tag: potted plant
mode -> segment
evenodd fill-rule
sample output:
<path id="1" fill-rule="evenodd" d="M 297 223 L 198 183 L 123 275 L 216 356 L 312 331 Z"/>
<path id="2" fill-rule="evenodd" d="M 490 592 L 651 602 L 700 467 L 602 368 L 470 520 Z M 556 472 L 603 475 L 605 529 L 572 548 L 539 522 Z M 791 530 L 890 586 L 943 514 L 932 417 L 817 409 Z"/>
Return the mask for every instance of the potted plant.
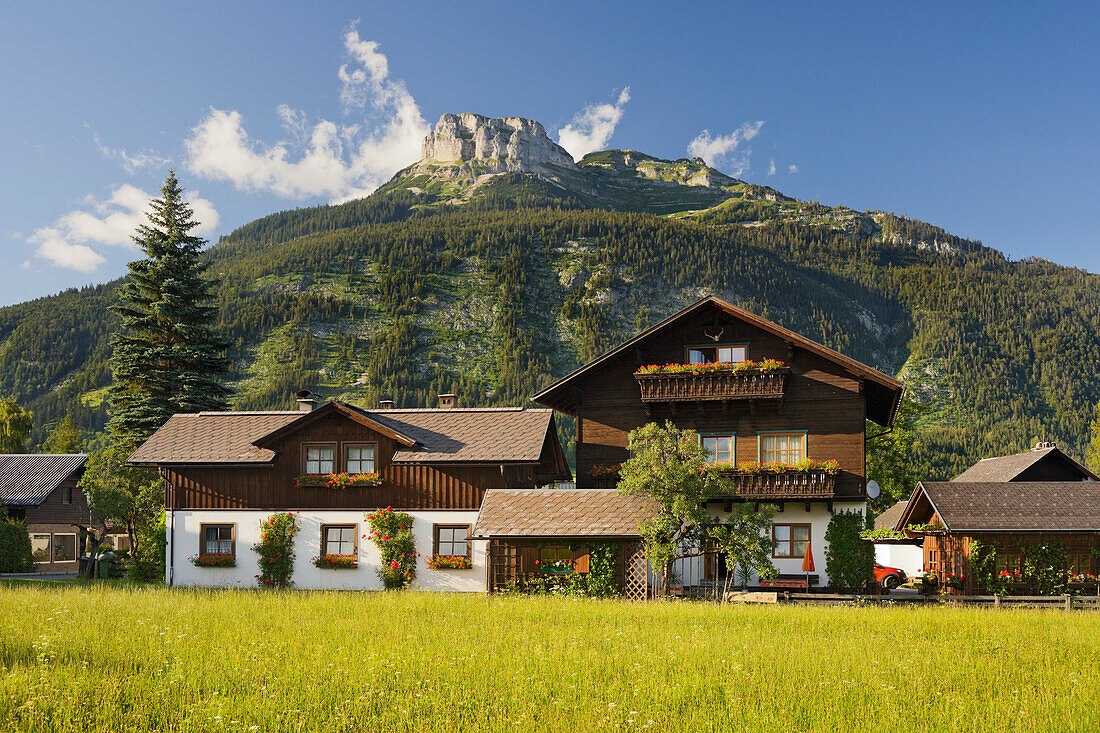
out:
<path id="1" fill-rule="evenodd" d="M 236 556 L 232 553 L 203 553 L 191 557 L 190 560 L 194 566 L 198 567 L 217 568 L 236 567 Z"/>
<path id="2" fill-rule="evenodd" d="M 430 557 L 427 562 L 427 568 L 434 570 L 463 570 L 472 568 L 472 564 L 469 558 L 463 555 L 439 555 L 437 554 Z"/>
<path id="3" fill-rule="evenodd" d="M 353 569 L 358 567 L 358 557 L 354 555 L 323 554 L 312 559 L 313 564 L 318 568 L 337 569 Z"/>

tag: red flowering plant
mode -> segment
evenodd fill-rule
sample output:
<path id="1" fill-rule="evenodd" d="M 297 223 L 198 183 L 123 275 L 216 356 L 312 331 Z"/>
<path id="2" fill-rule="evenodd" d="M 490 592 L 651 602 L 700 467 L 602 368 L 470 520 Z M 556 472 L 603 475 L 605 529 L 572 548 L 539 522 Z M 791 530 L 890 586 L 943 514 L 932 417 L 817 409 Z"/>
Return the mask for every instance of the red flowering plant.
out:
<path id="1" fill-rule="evenodd" d="M 435 570 L 451 570 L 472 569 L 472 564 L 469 558 L 465 556 L 451 555 L 441 555 L 437 554 L 431 556 L 427 562 L 427 568 Z"/>
<path id="2" fill-rule="evenodd" d="M 692 374 L 696 375 L 723 372 L 740 373 L 750 371 L 772 372 L 783 368 L 787 366 L 782 362 L 772 359 L 765 359 L 761 361 L 727 362 L 722 362 L 687 364 L 673 363 L 662 365 L 645 365 L 636 370 L 635 375 L 656 374 Z"/>
<path id="3" fill-rule="evenodd" d="M 593 478 L 600 478 L 605 477 L 618 476 L 622 467 L 621 463 L 617 464 L 596 464 L 591 467 L 590 474 Z"/>
<path id="4" fill-rule="evenodd" d="M 391 506 L 365 516 L 371 531 L 364 537 L 369 537 L 380 550 L 381 562 L 377 571 L 386 589 L 404 589 L 410 585 L 415 576 L 417 555 L 412 534 L 413 517 L 406 513 L 393 511 Z"/>
<path id="5" fill-rule="evenodd" d="M 382 482 L 381 476 L 378 472 L 366 473 L 344 473 L 312 474 L 303 474 L 296 477 L 295 482 L 296 487 L 312 487 L 323 486 L 329 488 L 335 488 L 344 489 L 352 487 L 371 486 L 379 486 Z"/>
<path id="6" fill-rule="evenodd" d="M 964 589 L 964 577 L 961 575 L 948 572 L 944 574 L 944 584 L 948 587 L 958 590 Z"/>
<path id="7" fill-rule="evenodd" d="M 190 560 L 193 565 L 197 567 L 206 567 L 219 568 L 234 567 L 236 564 L 236 555 L 232 553 L 203 553 L 201 554 L 192 556 Z"/>
<path id="8" fill-rule="evenodd" d="M 294 537 L 299 530 L 296 513 L 276 513 L 260 523 L 261 540 L 251 548 L 259 555 L 259 565 L 260 573 L 255 576 L 260 586 L 267 588 L 286 588 L 290 586 L 295 556 L 293 552 Z"/>
<path id="9" fill-rule="evenodd" d="M 773 473 L 808 472 L 822 472 L 833 475 L 839 471 L 839 462 L 833 459 L 821 461 L 807 458 L 794 463 L 766 462 L 748 461 L 736 463 L 726 461 L 707 465 L 706 470 L 718 473 L 756 474 Z"/>
<path id="10" fill-rule="evenodd" d="M 312 563 L 318 568 L 341 569 L 353 569 L 358 567 L 358 559 L 357 555 L 322 554 L 322 555 L 312 558 Z"/>

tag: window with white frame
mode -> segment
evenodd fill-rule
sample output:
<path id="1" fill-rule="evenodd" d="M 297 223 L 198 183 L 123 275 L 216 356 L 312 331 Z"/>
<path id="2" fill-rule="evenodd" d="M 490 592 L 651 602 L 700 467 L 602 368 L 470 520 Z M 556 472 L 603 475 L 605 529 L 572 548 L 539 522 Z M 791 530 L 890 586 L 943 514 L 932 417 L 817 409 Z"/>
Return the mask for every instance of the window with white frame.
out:
<path id="1" fill-rule="evenodd" d="M 701 437 L 702 444 L 707 453 L 707 461 L 712 464 L 723 463 L 732 463 L 734 460 L 734 437 L 731 435 L 720 436 L 708 435 Z"/>
<path id="2" fill-rule="evenodd" d="M 373 473 L 376 471 L 375 465 L 375 459 L 376 447 L 373 445 L 359 445 L 346 447 L 346 472 L 350 474 Z"/>
<path id="3" fill-rule="evenodd" d="M 31 551 L 35 561 L 47 563 L 51 561 L 52 551 L 52 543 L 50 534 L 31 534 Z"/>
<path id="4" fill-rule="evenodd" d="M 330 474 L 334 472 L 334 463 L 335 447 L 332 445 L 307 445 L 305 448 L 305 474 Z"/>
<path id="5" fill-rule="evenodd" d="M 66 562 L 75 561 L 77 557 L 77 537 L 75 533 L 72 534 L 53 534 L 53 562 Z"/>
<path id="6" fill-rule="evenodd" d="M 759 437 L 759 461 L 766 463 L 795 464 L 806 458 L 805 443 L 805 433 L 762 433 Z"/>
<path id="7" fill-rule="evenodd" d="M 717 345 L 713 346 L 699 346 L 687 348 L 688 364 L 700 364 L 721 362 L 722 363 L 739 363 L 747 360 L 747 345 Z"/>

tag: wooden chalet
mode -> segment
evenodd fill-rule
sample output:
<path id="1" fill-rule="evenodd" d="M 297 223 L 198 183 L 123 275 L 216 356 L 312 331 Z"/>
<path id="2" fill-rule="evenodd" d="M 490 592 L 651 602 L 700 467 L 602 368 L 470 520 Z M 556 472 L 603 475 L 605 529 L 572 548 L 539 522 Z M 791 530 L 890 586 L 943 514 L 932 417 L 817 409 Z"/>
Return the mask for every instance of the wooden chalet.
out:
<path id="1" fill-rule="evenodd" d="M 974 542 L 996 550 L 997 571 L 1013 571 L 1022 569 L 1023 549 L 1029 545 L 1058 542 L 1066 548 L 1069 571 L 1075 574 L 1097 574 L 1100 570 L 1100 478 L 1057 448 L 1053 443 L 1039 443 L 1033 451 L 982 460 L 949 482 L 919 482 L 893 528 L 922 537 L 924 569 L 935 571 L 941 579 L 948 573 L 963 577 L 964 593 L 978 592 L 970 569 Z M 932 527 L 914 532 L 912 528 L 928 525 Z"/>
<path id="2" fill-rule="evenodd" d="M 903 391 L 901 382 L 805 337 L 713 296 L 699 301 L 589 363 L 534 396 L 535 401 L 576 417 L 576 468 L 578 489 L 593 489 L 615 485 L 614 468 L 629 458 L 628 433 L 645 423 L 667 421 L 698 432 L 714 463 L 783 464 L 780 470 L 729 471 L 728 494 L 710 508 L 719 517 L 735 501 L 774 503 L 779 509 L 774 525 L 775 563 L 782 573 L 800 574 L 804 555 L 811 546 L 818 570 L 812 579 L 824 584 L 824 532 L 835 505 L 862 511 L 865 507 L 865 421 L 869 419 L 887 428 L 893 424 Z M 722 557 L 708 555 L 705 561 L 679 569 L 685 585 L 716 580 L 726 572 Z M 695 370 L 663 365 L 708 365 Z M 834 471 L 822 465 L 835 460 Z"/>
<path id="3" fill-rule="evenodd" d="M 313 394 L 301 392 L 298 411 L 212 412 L 175 415 L 130 457 L 130 463 L 157 467 L 166 481 L 169 534 L 167 583 L 187 585 L 252 585 L 256 562 L 252 550 L 260 521 L 276 511 L 300 511 L 301 535 L 294 581 L 301 587 L 373 588 L 381 585 L 375 573 L 377 549 L 366 540 L 365 514 L 385 506 L 412 514 L 418 552 L 426 559 L 433 554 L 461 554 L 471 559 L 472 570 L 450 571 L 419 570 L 418 586 L 454 590 L 484 590 L 486 569 L 483 549 L 468 537 L 486 492 L 496 489 L 530 489 L 571 477 L 550 410 L 515 408 L 457 408 L 452 395 L 442 396 L 440 409 L 393 409 L 390 402 L 375 411 L 333 401 L 322 406 Z M 351 570 L 323 570 L 309 564 L 310 557 L 325 554 L 353 555 L 359 566 Z M 193 558 L 222 553 L 237 558 L 234 568 L 196 567 Z M 334 474 L 348 474 L 357 480 L 343 489 L 326 485 Z"/>
<path id="4" fill-rule="evenodd" d="M 0 501 L 11 518 L 25 522 L 30 536 L 36 570 L 42 572 L 77 573 L 78 559 L 85 550 L 80 527 L 89 528 L 93 525 L 86 495 L 76 486 L 82 477 L 88 456 L 84 454 L 0 454 Z M 120 549 L 129 546 L 125 536 L 120 534 L 108 534 L 109 547 Z"/>

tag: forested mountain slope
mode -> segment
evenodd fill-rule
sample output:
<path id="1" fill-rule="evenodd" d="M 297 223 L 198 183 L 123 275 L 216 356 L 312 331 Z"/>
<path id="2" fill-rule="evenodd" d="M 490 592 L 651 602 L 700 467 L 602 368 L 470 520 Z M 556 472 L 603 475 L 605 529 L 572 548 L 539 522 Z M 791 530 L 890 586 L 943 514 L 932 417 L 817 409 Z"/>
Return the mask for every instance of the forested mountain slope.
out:
<path id="1" fill-rule="evenodd" d="M 570 369 L 706 294 L 718 295 L 905 380 L 911 394 L 929 409 L 922 419 L 917 467 L 927 477 L 949 477 L 978 457 L 1026 448 L 1035 437 L 1056 441 L 1080 456 L 1100 387 L 1100 276 L 1038 260 L 1013 262 L 991 249 L 911 219 L 795 201 L 770 189 L 699 171 L 702 161 L 656 161 L 651 172 L 637 173 L 638 161 L 657 160 L 629 151 L 603 151 L 581 161 L 577 171 L 554 180 L 535 172 L 478 173 L 465 182 L 408 169 L 366 200 L 272 214 L 231 233 L 209 251 L 224 329 L 232 343 L 239 409 L 289 407 L 293 391 L 303 385 L 368 405 L 386 396 L 405 406 L 430 405 L 439 392 L 456 391 L 464 404 L 516 404 Z M 106 311 L 117 282 L 0 309 L 0 392 L 10 392 L 34 411 L 39 431 L 68 412 L 89 429 L 103 424 L 102 388 L 109 382 L 107 337 L 116 322 Z"/>

